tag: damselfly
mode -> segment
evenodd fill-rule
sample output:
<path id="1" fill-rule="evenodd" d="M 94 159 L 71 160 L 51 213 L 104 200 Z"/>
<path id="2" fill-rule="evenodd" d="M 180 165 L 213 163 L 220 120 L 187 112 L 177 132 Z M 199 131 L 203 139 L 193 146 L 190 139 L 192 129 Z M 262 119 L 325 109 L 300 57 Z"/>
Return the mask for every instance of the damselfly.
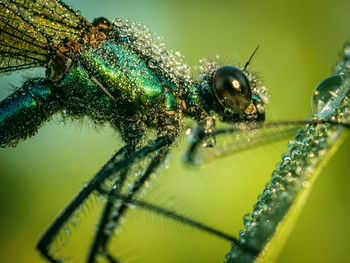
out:
<path id="1" fill-rule="evenodd" d="M 85 40 L 86 41 L 85 45 L 89 44 L 91 45 L 95 45 L 95 43 L 91 43 L 95 40 L 93 39 L 96 38 L 102 37 L 102 42 L 101 40 L 102 45 L 105 45 L 104 48 L 104 52 L 108 53 L 109 52 L 110 52 L 109 48 L 117 48 L 114 46 L 107 46 L 107 45 L 105 41 L 109 41 L 109 39 L 105 40 L 103 35 L 110 35 L 105 32 L 104 31 L 109 28 L 108 24 L 108 20 L 104 20 L 103 18 L 99 20 L 95 20 L 96 22 L 94 26 L 87 26 L 87 24 L 83 25 L 83 19 L 82 19 L 78 21 L 78 25 L 82 26 L 83 27 L 79 29 L 79 34 L 81 38 L 81 33 L 82 28 L 87 28 L 91 28 L 93 32 L 97 26 L 97 31 L 94 32 L 90 34 L 87 34 L 89 40 Z M 178 76 L 184 77 L 187 73 L 183 71 L 177 72 L 167 72 L 167 70 L 165 70 L 166 74 L 166 76 L 164 80 L 160 80 L 162 81 L 162 86 L 165 87 L 165 86 L 175 84 L 175 90 L 177 86 L 178 87 L 187 86 L 186 81 L 192 81 L 190 79 L 186 80 L 186 77 L 185 78 L 185 79 L 180 79 Z M 63 53 L 67 52 L 71 52 L 76 53 L 76 51 L 72 50 L 78 45 L 80 45 L 80 43 L 84 43 L 84 41 L 83 42 L 79 39 L 78 41 L 74 42 L 75 41 L 71 42 L 70 41 L 66 42 L 66 39 L 62 40 L 64 38 L 57 40 L 57 43 L 53 42 L 50 43 L 55 43 L 52 50 L 50 50 L 50 52 L 53 50 L 57 51 L 58 50 L 63 52 Z M 119 94 L 115 95 L 109 90 L 104 86 L 109 86 L 101 82 L 99 79 L 94 76 L 90 76 L 92 80 L 94 87 L 97 88 L 97 92 L 101 92 L 102 95 L 105 95 L 108 101 L 115 101 L 121 95 Z M 145 46 L 141 46 L 141 52 L 137 53 L 139 50 L 136 49 L 138 48 L 135 44 L 135 47 L 128 46 L 128 49 L 134 48 L 134 52 L 139 56 L 144 58 L 143 59 L 139 61 L 147 61 L 148 63 L 146 67 L 152 68 L 153 66 L 155 69 L 155 73 L 160 68 L 158 64 L 156 64 L 160 62 L 156 60 L 154 61 L 146 58 L 149 57 L 147 54 L 142 54 L 142 50 L 143 50 Z M 54 82 L 61 79 L 63 75 L 67 78 L 66 76 L 66 72 L 58 72 L 62 69 L 61 65 L 60 67 L 55 67 L 56 64 L 61 62 L 55 62 L 53 59 L 51 64 L 49 65 L 53 65 L 50 72 L 51 78 Z M 169 92 L 170 93 L 163 94 L 163 91 L 159 92 L 163 95 L 160 96 L 165 96 L 167 99 L 169 110 L 174 110 L 172 107 L 174 106 L 173 101 L 172 93 L 172 89 L 170 87 Z M 125 45 L 130 44 L 131 42 L 132 45 L 136 43 L 137 39 L 133 39 L 127 34 L 130 32 L 126 32 L 125 41 Z M 94 56 L 100 56 L 100 59 L 105 55 L 97 52 L 94 53 L 93 51 L 89 54 L 86 55 L 88 56 L 84 59 L 92 59 L 91 55 Z M 71 55 L 67 55 L 64 62 L 63 65 L 67 65 L 67 71 L 69 66 L 69 60 L 71 57 Z M 147 97 L 140 97 L 140 101 L 141 101 L 145 102 L 145 106 L 153 101 L 147 101 Z M 173 129 L 170 127 L 175 125 L 172 123 L 164 123 L 163 122 L 162 127 L 168 125 L 170 130 L 176 130 L 178 129 Z M 236 117 L 229 112 L 228 111 L 229 115 L 225 116 L 226 120 L 233 118 L 231 117 L 236 118 L 237 116 Z M 138 116 L 136 119 L 131 119 L 131 122 L 134 123 L 143 119 Z M 119 22 L 119 27 L 123 28 L 124 26 L 125 28 L 125 22 Z M 81 114 L 81 110 L 79 110 L 79 113 L 74 112 L 74 108 L 73 111 L 67 113 L 70 114 Z M 208 72 L 212 66 L 212 65 L 207 64 L 209 65 L 205 67 Z M 252 114 L 256 117 L 252 118 L 255 119 L 259 116 L 256 111 Z M 140 31 L 142 35 L 141 38 L 146 35 L 147 35 L 145 31 Z M 168 59 L 171 57 L 170 54 L 166 54 L 166 58 L 164 59 Z M 44 61 L 40 60 L 42 61 L 37 61 L 35 62 L 41 63 L 41 62 L 45 64 L 48 61 Z M 158 74 L 161 75 L 164 73 L 159 72 L 154 75 L 158 78 Z M 222 103 L 221 105 L 217 105 L 218 107 L 225 106 L 229 106 L 224 104 L 226 103 Z M 121 42 L 119 43 L 124 43 L 123 37 L 121 37 L 119 41 Z M 95 107 L 91 107 L 92 113 L 94 114 L 97 112 L 93 112 L 95 109 Z M 214 65 L 212 70 L 216 70 L 218 66 Z M 40 53 L 33 56 L 40 55 L 46 55 L 45 53 L 43 54 L 39 52 L 36 53 Z M 141 127 L 137 127 L 136 130 L 139 134 L 140 128 Z M 138 133 L 137 136 L 132 136 L 134 140 L 134 137 L 139 138 L 140 136 Z M 82 68 L 84 71 L 84 65 L 80 65 L 80 69 Z M 28 32 L 32 32 L 30 31 L 34 29 L 29 27 Z M 63 41 L 66 45 L 59 46 Z M 124 132 L 124 135 L 128 135 L 129 130 L 128 132 Z M 134 29 L 132 29 L 132 35 L 135 33 Z M 88 69 L 87 72 L 92 71 L 94 70 L 92 69 Z M 96 43 L 99 48 L 100 48 L 100 43 Z M 24 56 L 25 55 L 26 55 L 31 52 L 25 52 Z M 88 63 L 86 63 L 85 67 L 89 67 Z M 29 61 L 30 59 L 31 58 L 26 58 L 28 59 L 24 61 Z M 124 114 L 119 114 L 118 117 L 122 116 Z M 124 68 L 130 68 L 130 64 L 128 66 Z M 236 69 L 230 68 L 231 71 L 231 69 L 235 71 L 236 71 Z M 192 85 L 188 85 L 189 89 Z M 86 115 L 87 111 L 86 112 L 85 110 L 84 115 Z M 175 63 L 177 63 L 177 60 L 174 60 Z M 210 120 L 205 123 L 210 123 Z M 45 28 L 46 31 L 46 29 L 50 31 L 50 29 Z M 140 45 L 144 44 L 142 41 Z M 165 82 L 170 81 L 169 84 Z M 253 112 L 254 111 L 254 107 L 253 107 L 252 111 Z M 38 21 L 34 21 L 35 24 Z M 60 38 L 60 35 L 56 36 Z M 134 64 L 138 64 L 140 62 L 138 62 Z M 161 66 L 162 70 L 164 70 L 163 66 L 162 68 Z M 150 78 L 156 78 L 151 76 Z M 114 23 L 113 27 L 116 26 Z M 49 55 L 52 56 L 51 52 Z M 16 54 L 19 55 L 24 55 L 22 54 Z M 175 97 L 179 96 L 177 95 L 177 93 Z M 105 192 L 101 190 L 100 192 Z M 144 121 L 145 124 L 147 122 L 145 121 Z M 72 34 L 74 35 L 74 31 Z M 133 66 L 135 65 L 131 65 L 131 67 Z M 152 69 L 150 72 L 152 73 Z M 242 75 L 243 77 L 244 79 L 244 75 Z M 179 104 L 180 106 L 181 108 L 181 104 Z M 222 111 L 220 110 L 218 109 L 218 111 Z M 135 135 L 134 133 L 133 131 L 133 135 Z M 77 17 L 80 19 L 79 16 Z M 112 31 L 113 28 L 110 30 Z M 69 14 L 69 12 L 66 13 Z M 45 50 L 47 50 L 46 47 Z M 137 59 L 136 56 L 135 59 Z M 18 63 L 18 61 L 15 62 Z M 57 44 L 58 46 L 55 45 Z M 80 46 L 78 47 L 81 48 Z M 151 51 L 154 52 L 156 51 Z M 175 56 L 176 58 L 176 53 Z M 162 57 L 161 60 L 163 59 Z M 74 60 L 73 63 L 74 65 Z M 183 70 L 185 69 L 180 69 Z M 252 79 L 253 81 L 253 76 Z M 30 85 L 32 84 L 27 84 Z M 219 95 L 221 94 L 216 94 Z M 257 106 L 259 105 L 254 105 Z M 162 132 L 164 131 L 163 129 Z"/>

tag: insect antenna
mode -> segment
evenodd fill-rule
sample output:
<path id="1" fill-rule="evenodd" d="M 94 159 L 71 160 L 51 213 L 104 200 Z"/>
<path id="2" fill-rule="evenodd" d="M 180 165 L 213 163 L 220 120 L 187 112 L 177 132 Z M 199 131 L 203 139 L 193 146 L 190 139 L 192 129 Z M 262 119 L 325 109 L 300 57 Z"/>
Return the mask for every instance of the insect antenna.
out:
<path id="1" fill-rule="evenodd" d="M 245 65 L 243 69 L 244 70 L 246 70 L 252 59 L 256 53 L 260 46 L 261 45 L 258 45 L 248 60 Z"/>

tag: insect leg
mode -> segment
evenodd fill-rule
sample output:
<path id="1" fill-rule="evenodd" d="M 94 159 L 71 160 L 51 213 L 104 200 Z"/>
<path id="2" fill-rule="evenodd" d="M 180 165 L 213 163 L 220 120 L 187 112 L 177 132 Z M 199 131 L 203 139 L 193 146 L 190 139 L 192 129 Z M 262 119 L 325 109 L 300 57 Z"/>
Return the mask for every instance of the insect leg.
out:
<path id="1" fill-rule="evenodd" d="M 114 230 L 118 225 L 121 218 L 126 211 L 128 207 L 128 202 L 123 201 L 118 208 L 109 215 L 108 220 L 105 225 L 109 229 L 103 228 L 105 229 L 99 228 L 98 233 L 95 237 L 92 247 L 91 247 L 87 263 L 94 263 L 97 255 L 104 255 L 111 263 L 118 262 L 107 250 L 107 245 L 110 238 Z M 143 175 L 136 180 L 134 184 L 132 189 L 128 192 L 126 196 L 126 200 L 133 199 L 136 194 L 140 192 L 144 185 L 150 177 L 153 172 L 160 164 L 164 159 L 169 149 L 166 145 L 165 147 L 161 148 L 158 153 L 154 156 Z M 119 194 L 120 189 L 112 189 L 109 195 L 114 194 Z"/>
<path id="2" fill-rule="evenodd" d="M 117 157 L 125 152 L 127 146 L 125 146 L 115 153 L 115 154 L 77 195 L 56 219 L 52 225 L 46 231 L 37 244 L 37 248 L 45 259 L 46 259 L 50 262 L 57 263 L 62 261 L 56 259 L 50 254 L 49 247 L 61 229 L 74 212 L 88 197 L 92 192 L 99 188 L 101 184 L 113 174 L 129 166 L 137 159 L 144 157 L 153 152 L 172 142 L 169 136 L 163 136 L 158 138 L 158 139 L 127 157 L 116 161 Z"/>
<path id="3" fill-rule="evenodd" d="M 102 240 L 108 224 L 110 220 L 111 215 L 117 213 L 117 207 L 115 207 L 115 205 L 114 200 L 110 197 L 112 193 L 119 194 L 123 186 L 128 173 L 128 169 L 125 169 L 121 171 L 121 175 L 119 176 L 118 180 L 113 187 L 113 189 L 108 193 L 106 194 L 108 195 L 106 203 L 101 216 L 93 242 L 91 246 L 89 254 L 89 258 L 94 257 L 95 257 L 94 254 L 98 252 L 100 249 L 100 240 Z M 103 250 L 101 253 L 105 255 L 110 262 L 118 262 L 109 257 L 108 253 L 104 253 Z M 97 190 L 101 193 L 103 193 L 104 189 L 100 188 Z M 87 260 L 90 261 L 90 259 Z"/>

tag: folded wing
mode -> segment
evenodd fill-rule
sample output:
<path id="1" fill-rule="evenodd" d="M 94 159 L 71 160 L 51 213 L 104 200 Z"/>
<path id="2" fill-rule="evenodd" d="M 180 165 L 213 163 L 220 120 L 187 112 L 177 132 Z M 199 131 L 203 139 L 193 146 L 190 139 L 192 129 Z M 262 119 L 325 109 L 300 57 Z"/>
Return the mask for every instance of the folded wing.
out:
<path id="1" fill-rule="evenodd" d="M 64 40 L 69 39 L 80 42 L 88 27 L 88 22 L 74 10 L 62 2 L 57 0 L 2 0 L 0 3 L 0 73 L 4 73 L 26 68 L 37 67 L 45 67 L 49 60 L 51 55 L 54 54 L 57 48 Z"/>

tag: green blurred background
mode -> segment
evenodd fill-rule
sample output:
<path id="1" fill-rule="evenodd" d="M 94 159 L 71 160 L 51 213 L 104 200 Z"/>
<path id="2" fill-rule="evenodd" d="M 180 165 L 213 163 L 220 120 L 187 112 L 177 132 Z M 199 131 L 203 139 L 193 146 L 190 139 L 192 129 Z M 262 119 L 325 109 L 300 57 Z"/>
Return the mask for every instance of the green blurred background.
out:
<path id="1" fill-rule="evenodd" d="M 230 61 L 237 61 L 243 64 L 257 45 L 261 47 L 251 66 L 259 75 L 268 88 L 271 98 L 267 108 L 269 121 L 305 118 L 310 112 L 310 100 L 313 89 L 319 82 L 331 74 L 343 44 L 350 36 L 350 1 L 196 1 L 174 0 L 170 1 L 142 0 L 121 1 L 103 0 L 66 1 L 90 20 L 99 16 L 128 18 L 133 21 L 140 21 L 163 37 L 170 48 L 181 51 L 189 65 L 196 66 L 200 58 L 217 55 Z M 108 127 L 96 130 L 88 121 L 61 123 L 59 117 L 44 126 L 35 137 L 19 144 L 16 148 L 0 149 L 0 262 L 44 262 L 35 250 L 35 245 L 40 235 L 59 212 L 81 187 L 122 144 L 117 135 Z M 272 144 L 190 169 L 182 166 L 181 159 L 188 141 L 184 138 L 169 160 L 169 168 L 163 168 L 147 193 L 147 200 L 162 204 L 230 233 L 237 235 L 242 226 L 242 216 L 252 209 L 258 194 L 262 191 L 282 153 L 286 151 L 287 141 Z M 350 180 L 347 166 L 350 146 L 348 138 L 319 177 L 295 227 L 277 262 L 349 262 L 350 210 Z M 222 262 L 230 247 L 229 243 L 193 229 L 175 224 L 167 220 L 136 209 L 127 214 L 122 230 L 113 241 L 110 250 L 124 262 Z M 63 247 L 63 257 L 72 256 L 70 262 L 82 262 L 95 226 L 101 205 L 96 204 L 81 217 L 82 224 L 65 240 L 69 243 Z M 27 71 L 23 73 L 0 77 L 1 99 L 9 94 L 12 84 L 18 86 L 27 77 L 39 75 L 37 71 Z"/>

